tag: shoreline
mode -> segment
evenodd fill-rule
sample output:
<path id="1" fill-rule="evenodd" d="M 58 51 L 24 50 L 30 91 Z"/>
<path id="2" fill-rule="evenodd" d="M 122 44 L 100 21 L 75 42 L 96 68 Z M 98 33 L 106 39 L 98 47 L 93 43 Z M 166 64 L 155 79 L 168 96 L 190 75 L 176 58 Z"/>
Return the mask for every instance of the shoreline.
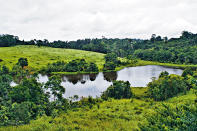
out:
<path id="1" fill-rule="evenodd" d="M 138 62 L 134 64 L 129 64 L 122 66 L 117 67 L 115 70 L 104 71 L 94 72 L 52 72 L 51 75 L 70 75 L 85 74 L 97 74 L 103 72 L 116 72 L 128 67 L 134 67 L 141 66 L 154 65 L 163 66 L 169 68 L 179 69 L 183 69 L 183 70 L 188 67 L 197 68 L 197 65 L 189 65 L 179 64 L 181 65 L 177 64 L 167 63 L 162 63 L 150 61 L 138 60 Z"/>

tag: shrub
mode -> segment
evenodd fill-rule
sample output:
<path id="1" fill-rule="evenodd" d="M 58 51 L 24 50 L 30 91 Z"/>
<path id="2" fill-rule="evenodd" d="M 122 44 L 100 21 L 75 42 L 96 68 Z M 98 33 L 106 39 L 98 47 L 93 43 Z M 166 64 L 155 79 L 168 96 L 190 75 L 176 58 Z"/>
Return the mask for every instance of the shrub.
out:
<path id="1" fill-rule="evenodd" d="M 116 66 L 113 62 L 108 62 L 104 64 L 104 68 L 103 69 L 104 71 L 111 70 L 115 70 Z"/>
<path id="2" fill-rule="evenodd" d="M 118 99 L 127 98 L 131 98 L 132 96 L 131 87 L 130 89 L 130 84 L 127 80 L 126 82 L 122 81 L 114 81 L 112 85 L 109 87 L 108 87 L 106 91 L 104 91 L 101 97 L 104 99 L 113 98 Z"/>
<path id="3" fill-rule="evenodd" d="M 158 131 L 156 130 L 164 131 L 168 130 L 187 131 L 196 131 L 197 129 L 197 105 L 193 101 L 191 102 L 178 104 L 177 106 L 169 105 L 171 104 L 163 104 L 158 107 L 155 107 L 155 109 L 157 113 L 148 117 L 147 116 L 148 123 L 143 125 L 139 125 L 140 129 L 143 131 Z"/>
<path id="4" fill-rule="evenodd" d="M 148 92 L 150 96 L 151 97 L 158 101 L 165 100 L 168 98 L 172 97 L 181 92 L 186 92 L 187 88 L 186 81 L 185 83 L 184 77 L 183 77 L 176 75 L 172 74 L 167 76 L 161 77 L 157 80 L 154 80 L 148 84 Z"/>
<path id="5" fill-rule="evenodd" d="M 20 58 L 19 57 L 18 62 L 17 64 L 21 66 L 23 69 L 24 66 L 28 66 L 28 62 L 27 58 Z"/>

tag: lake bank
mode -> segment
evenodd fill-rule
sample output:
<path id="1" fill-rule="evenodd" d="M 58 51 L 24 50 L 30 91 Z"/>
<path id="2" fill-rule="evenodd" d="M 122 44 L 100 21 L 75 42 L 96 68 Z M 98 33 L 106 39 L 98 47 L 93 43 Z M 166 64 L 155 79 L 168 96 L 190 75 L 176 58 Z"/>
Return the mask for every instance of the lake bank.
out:
<path id="1" fill-rule="evenodd" d="M 80 97 L 84 96 L 85 97 L 91 96 L 94 97 L 99 97 L 103 91 L 105 91 L 112 83 L 112 81 L 116 80 L 129 81 L 132 87 L 146 87 L 148 83 L 152 81 L 152 77 L 158 78 L 159 74 L 163 71 L 168 71 L 170 75 L 171 74 L 175 74 L 180 75 L 182 74 L 183 70 L 166 67 L 155 65 L 145 65 L 147 66 L 127 67 L 119 71 L 107 72 L 92 73 L 80 74 L 71 74 L 67 75 L 63 74 L 60 74 L 62 78 L 62 86 L 65 87 L 66 91 L 64 97 L 70 97 L 76 95 Z M 38 80 L 42 83 L 43 81 L 44 83 L 48 81 L 48 77 L 47 75 L 43 75 L 39 74 Z"/>

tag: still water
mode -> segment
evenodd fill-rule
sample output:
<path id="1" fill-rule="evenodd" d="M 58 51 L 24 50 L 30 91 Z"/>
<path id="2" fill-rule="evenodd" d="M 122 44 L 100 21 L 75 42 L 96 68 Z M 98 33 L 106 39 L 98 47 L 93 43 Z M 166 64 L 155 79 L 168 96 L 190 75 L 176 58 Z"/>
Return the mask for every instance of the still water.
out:
<path id="1" fill-rule="evenodd" d="M 94 97 L 98 96 L 99 97 L 103 91 L 104 91 L 111 85 L 113 80 L 118 80 L 129 81 L 132 87 L 146 87 L 148 83 L 152 81 L 151 77 L 156 77 L 157 79 L 159 75 L 162 71 L 166 71 L 170 73 L 168 74 L 174 74 L 181 75 L 183 71 L 184 70 L 178 69 L 168 68 L 166 67 L 154 65 L 146 65 L 148 66 L 128 67 L 116 72 L 112 72 L 104 73 L 101 72 L 97 74 L 90 74 L 66 75 L 62 76 L 62 81 L 61 85 L 66 88 L 66 92 L 63 96 L 67 98 L 72 96 L 77 95 L 80 97 L 84 96 L 85 97 L 90 96 Z M 38 79 L 39 82 L 44 83 L 48 81 L 48 76 L 39 74 Z"/>

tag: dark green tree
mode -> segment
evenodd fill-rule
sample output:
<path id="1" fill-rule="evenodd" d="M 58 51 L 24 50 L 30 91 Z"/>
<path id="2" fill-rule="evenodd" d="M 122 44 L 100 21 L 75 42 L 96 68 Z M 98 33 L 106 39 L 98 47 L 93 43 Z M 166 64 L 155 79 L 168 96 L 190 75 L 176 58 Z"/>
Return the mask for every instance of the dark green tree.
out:
<path id="1" fill-rule="evenodd" d="M 17 64 L 21 66 L 23 69 L 24 66 L 28 66 L 28 62 L 27 58 L 20 58 L 19 57 L 18 62 Z"/>
<path id="2" fill-rule="evenodd" d="M 154 80 L 148 84 L 148 92 L 150 96 L 151 97 L 155 99 L 156 101 L 160 101 L 165 100 L 178 94 L 179 93 L 184 92 L 184 94 L 187 90 L 187 86 L 185 81 L 183 77 L 176 75 L 173 74 L 166 76 L 167 74 L 166 72 L 165 77 L 161 77 L 157 80 Z"/>
<path id="3" fill-rule="evenodd" d="M 109 87 L 108 87 L 106 91 L 104 91 L 101 97 L 104 99 L 111 98 L 120 99 L 127 98 L 131 98 L 132 96 L 132 92 L 130 86 L 130 84 L 127 80 L 126 82 L 122 81 L 114 81 L 112 85 Z"/>
<path id="4" fill-rule="evenodd" d="M 54 101 L 58 100 L 62 100 L 63 97 L 62 97 L 65 92 L 65 88 L 62 86 L 61 85 L 61 78 L 60 78 L 56 76 L 51 76 L 50 78 L 49 76 L 49 81 L 45 84 L 45 88 L 50 90 L 49 94 L 50 93 L 52 96 L 53 94 L 53 99 Z"/>

